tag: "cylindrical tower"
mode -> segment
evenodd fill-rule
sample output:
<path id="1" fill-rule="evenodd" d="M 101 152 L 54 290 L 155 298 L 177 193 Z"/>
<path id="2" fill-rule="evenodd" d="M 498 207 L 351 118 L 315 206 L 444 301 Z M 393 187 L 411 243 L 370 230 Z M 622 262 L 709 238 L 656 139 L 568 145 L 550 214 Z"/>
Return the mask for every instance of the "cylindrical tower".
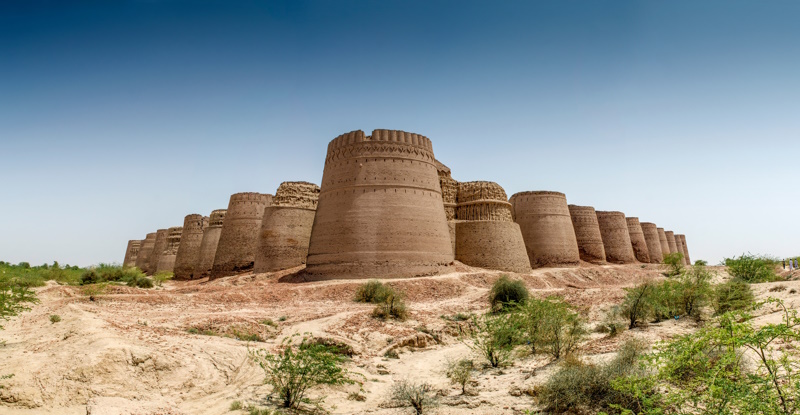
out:
<path id="1" fill-rule="evenodd" d="M 141 240 L 129 240 L 127 246 L 125 255 L 123 263 L 123 267 L 131 267 L 135 266 L 137 257 L 143 241 Z"/>
<path id="2" fill-rule="evenodd" d="M 665 231 L 665 236 L 666 236 L 669 248 L 671 254 L 673 253 L 677 253 L 678 251 L 676 243 L 676 240 L 674 236 L 674 232 L 672 231 Z"/>
<path id="3" fill-rule="evenodd" d="M 626 219 L 624 213 L 616 211 L 597 211 L 596 213 L 605 249 L 607 261 L 613 263 L 620 264 L 635 263 L 636 260 L 631 241 Z"/>
<path id="4" fill-rule="evenodd" d="M 155 273 L 164 272 L 173 272 L 176 258 L 181 242 L 181 236 L 183 231 L 183 227 L 172 227 L 167 230 L 166 246 L 159 258 Z"/>
<path id="5" fill-rule="evenodd" d="M 278 271 L 298 266 L 306 263 L 310 238 L 320 190 L 316 184 L 305 182 L 283 182 L 277 190 L 270 206 L 265 208 L 259 235 L 259 244 L 255 255 L 254 272 L 258 273 Z"/>
<path id="6" fill-rule="evenodd" d="M 149 262 L 154 250 L 154 246 L 157 233 L 153 232 L 154 233 L 148 233 L 143 241 L 136 260 L 135 266 L 143 272 L 148 273 Z"/>
<path id="7" fill-rule="evenodd" d="M 182 280 L 200 279 L 200 273 L 196 268 L 199 264 L 200 249 L 202 241 L 204 230 L 208 223 L 208 217 L 204 217 L 199 214 L 190 214 L 185 217 L 179 248 L 177 252 L 173 271 L 175 279 Z"/>
<path id="8" fill-rule="evenodd" d="M 510 204 L 503 188 L 494 182 L 480 181 L 476 182 L 462 182 L 458 184 L 456 218 L 456 259 L 468 265 L 498 270 L 525 273 L 531 270 L 530 263 L 520 229 L 519 225 L 512 221 Z"/>
<path id="9" fill-rule="evenodd" d="M 655 223 L 642 222 L 640 223 L 648 249 L 651 264 L 652 263 L 662 263 L 663 257 L 658 229 Z"/>
<path id="10" fill-rule="evenodd" d="M 681 240 L 683 244 L 685 262 L 687 266 L 692 264 L 689 254 L 688 247 L 686 243 L 686 240 L 685 235 L 680 235 Z M 677 234 L 676 237 L 678 236 Z"/>
<path id="11" fill-rule="evenodd" d="M 231 195 L 229 204 L 220 236 L 211 273 L 210 280 L 252 270 L 255 262 L 255 254 L 258 243 L 258 235 L 265 209 L 272 202 L 272 195 L 248 192 Z"/>
<path id="12" fill-rule="evenodd" d="M 650 259 L 649 252 L 645 237 L 640 223 L 638 217 L 627 217 L 626 220 L 629 234 L 636 259 L 640 262 L 649 263 Z"/>
<path id="13" fill-rule="evenodd" d="M 214 260 L 227 209 L 219 209 L 211 212 L 208 226 L 204 230 L 199 252 L 198 264 L 195 270 L 195 274 L 200 278 L 208 277 L 214 264 Z"/>
<path id="14" fill-rule="evenodd" d="M 154 249 L 149 261 L 147 273 L 150 275 L 152 275 L 158 272 L 158 265 L 160 260 L 163 255 L 169 241 L 167 241 L 169 229 L 158 229 L 156 235 L 156 239 L 154 245 Z"/>
<path id="15" fill-rule="evenodd" d="M 606 264 L 606 255 L 595 210 L 592 206 L 586 206 L 568 205 L 569 210 L 579 249 L 580 259 L 591 263 L 602 264 Z"/>
<path id="16" fill-rule="evenodd" d="M 368 137 L 360 130 L 341 135 L 329 143 L 317 209 L 311 236 L 306 272 L 314 279 L 411 277 L 435 274 L 447 270 L 454 260 L 448 226 L 431 141 L 422 135 L 392 130 L 376 130 Z"/>
<path id="17" fill-rule="evenodd" d="M 686 250 L 683 242 L 682 235 L 676 234 L 674 236 L 676 244 L 677 251 L 683 255 L 683 261 L 684 265 L 689 265 L 688 259 L 686 257 Z"/>
<path id="18" fill-rule="evenodd" d="M 670 250 L 668 242 L 666 236 L 664 228 L 657 228 L 662 254 L 662 258 L 670 253 Z"/>
<path id="19" fill-rule="evenodd" d="M 563 193 L 548 191 L 528 191 L 514 194 L 511 199 L 512 208 L 516 222 L 520 225 L 521 230 L 531 264 L 535 268 L 542 267 L 575 266 L 579 265 L 580 257 L 577 241 L 565 195 Z"/>

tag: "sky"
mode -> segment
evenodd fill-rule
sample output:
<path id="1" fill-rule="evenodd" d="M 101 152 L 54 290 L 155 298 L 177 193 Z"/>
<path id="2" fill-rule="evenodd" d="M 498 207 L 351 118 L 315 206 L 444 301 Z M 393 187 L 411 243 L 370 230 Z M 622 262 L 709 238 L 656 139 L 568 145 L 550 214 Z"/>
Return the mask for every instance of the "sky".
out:
<path id="1" fill-rule="evenodd" d="M 282 181 L 321 181 L 327 142 L 346 131 L 382 128 L 416 132 L 432 139 L 436 157 L 452 169 L 454 179 L 497 181 L 510 195 L 524 190 L 553 190 L 565 193 L 569 203 L 619 211 L 686 235 L 691 257 L 713 263 L 746 252 L 779 256 L 800 255 L 800 75 L 800 2 L 751 0 L 587 1 L 198 1 L 164 0 L 73 1 L 0 1 L 0 261 L 86 265 L 122 261 L 127 243 L 157 229 L 183 225 L 184 215 L 226 208 L 230 194 L 246 191 L 273 193 Z"/>

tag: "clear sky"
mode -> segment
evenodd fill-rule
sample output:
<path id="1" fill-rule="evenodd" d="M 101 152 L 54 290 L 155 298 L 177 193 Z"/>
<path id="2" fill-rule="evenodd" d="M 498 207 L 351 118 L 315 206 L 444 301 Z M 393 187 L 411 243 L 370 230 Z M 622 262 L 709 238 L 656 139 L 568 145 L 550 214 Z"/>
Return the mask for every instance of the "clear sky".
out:
<path id="1" fill-rule="evenodd" d="M 184 215 L 226 207 L 231 193 L 250 191 L 272 193 L 285 180 L 320 182 L 328 140 L 353 129 L 396 128 L 431 137 L 437 158 L 450 167 L 457 181 L 488 180 L 501 184 L 509 195 L 522 190 L 554 190 L 566 193 L 569 202 L 605 210 L 617 210 L 686 235 L 693 259 L 718 260 L 747 251 L 783 256 L 800 254 L 800 1 L 599 1 L 285 1 L 1 1 L 0 9 L 0 260 L 78 264 L 122 261 L 126 243 L 156 229 L 182 225 Z"/>

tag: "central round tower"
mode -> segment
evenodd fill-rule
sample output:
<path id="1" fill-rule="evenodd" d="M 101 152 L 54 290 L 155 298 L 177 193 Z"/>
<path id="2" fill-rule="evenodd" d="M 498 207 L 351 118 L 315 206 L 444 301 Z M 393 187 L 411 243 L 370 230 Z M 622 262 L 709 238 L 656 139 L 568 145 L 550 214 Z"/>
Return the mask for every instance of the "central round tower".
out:
<path id="1" fill-rule="evenodd" d="M 409 277 L 435 274 L 446 270 L 454 258 L 432 145 L 430 139 L 417 134 L 391 130 L 374 130 L 370 137 L 360 130 L 341 135 L 329 143 L 317 209 L 312 230 L 307 261 L 307 272 L 312 279 Z"/>

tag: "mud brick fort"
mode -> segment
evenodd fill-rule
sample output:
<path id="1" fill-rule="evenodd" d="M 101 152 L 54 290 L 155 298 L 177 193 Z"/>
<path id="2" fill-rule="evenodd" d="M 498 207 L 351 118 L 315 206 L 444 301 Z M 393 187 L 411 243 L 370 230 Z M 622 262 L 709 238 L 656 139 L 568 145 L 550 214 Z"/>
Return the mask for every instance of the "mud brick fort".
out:
<path id="1" fill-rule="evenodd" d="M 553 191 L 523 191 L 508 197 L 501 184 L 489 181 L 457 182 L 450 169 L 435 158 L 431 140 L 421 135 L 402 131 L 378 129 L 367 135 L 361 129 L 340 135 L 329 143 L 320 185 L 296 181 L 284 181 L 273 194 L 250 192 L 232 194 L 226 209 L 218 209 L 205 216 L 195 213 L 184 216 L 183 225 L 148 233 L 143 240 L 128 240 L 123 265 L 139 267 L 144 273 L 173 272 L 176 279 L 189 280 L 204 278 L 214 279 L 246 272 L 265 273 L 297 268 L 306 280 L 419 277 L 444 273 L 454 269 L 455 261 L 471 266 L 517 273 L 529 273 L 532 268 L 580 266 L 581 262 L 601 265 L 612 264 L 661 263 L 665 255 L 681 252 L 685 264 L 691 264 L 685 236 L 616 211 L 597 211 L 591 206 L 569 205 L 565 194 Z"/>

